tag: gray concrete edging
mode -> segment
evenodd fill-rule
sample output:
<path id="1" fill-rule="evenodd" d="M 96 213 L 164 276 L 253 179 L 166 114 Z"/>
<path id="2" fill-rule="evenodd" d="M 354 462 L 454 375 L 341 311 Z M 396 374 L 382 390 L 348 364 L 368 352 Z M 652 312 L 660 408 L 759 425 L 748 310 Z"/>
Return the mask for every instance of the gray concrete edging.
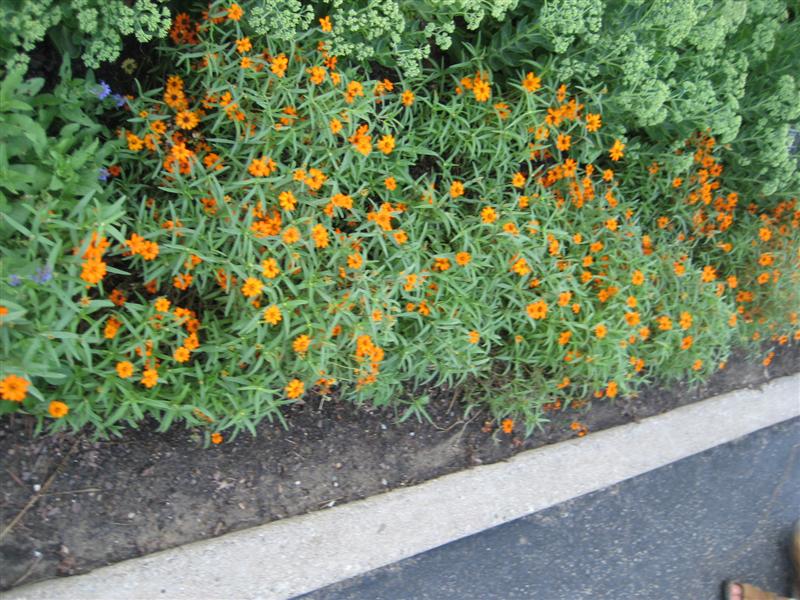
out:
<path id="1" fill-rule="evenodd" d="M 743 389 L 688 405 L 667 413 L 520 454 L 507 461 L 454 473 L 413 487 L 399 489 L 348 504 L 212 538 L 108 566 L 83 575 L 24 586 L 0 595 L 5 600 L 61 599 L 226 598 L 269 599 L 288 598 L 340 581 L 587 493 L 592 492 L 783 421 L 800 416 L 800 373 L 771 381 L 758 389 Z"/>

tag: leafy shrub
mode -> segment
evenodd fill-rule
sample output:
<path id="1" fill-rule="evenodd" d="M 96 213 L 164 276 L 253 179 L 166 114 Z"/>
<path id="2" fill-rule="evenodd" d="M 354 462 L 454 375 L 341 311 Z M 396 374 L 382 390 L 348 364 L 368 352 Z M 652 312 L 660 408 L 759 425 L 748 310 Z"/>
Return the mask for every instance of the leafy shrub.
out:
<path id="1" fill-rule="evenodd" d="M 431 55 L 432 44 L 443 50 L 450 47 L 456 19 L 463 19 L 468 30 L 477 30 L 488 16 L 501 22 L 509 11 L 516 7 L 518 0 L 417 0 L 410 2 L 400 2 L 396 0 L 332 0 L 313 2 L 269 0 L 265 2 L 243 2 L 246 22 L 252 29 L 254 40 L 259 42 L 268 38 L 283 42 L 290 42 L 307 29 L 315 14 L 321 14 L 321 21 L 329 32 L 330 52 L 338 57 L 361 61 L 371 60 L 387 66 L 399 68 L 408 78 L 421 75 L 422 61 Z"/>
<path id="2" fill-rule="evenodd" d="M 176 45 L 161 48 L 158 62 L 165 70 L 165 85 L 133 97 L 109 194 L 114 205 L 86 194 L 76 207 L 56 200 L 47 205 L 56 215 L 32 209 L 34 199 L 13 197 L 14 209 L 29 219 L 7 230 L 2 244 L 24 254 L 27 266 L 45 251 L 58 280 L 43 300 L 29 280 L 23 287 L 4 277 L 3 360 L 0 384 L 4 407 L 45 415 L 44 399 L 57 399 L 55 427 L 90 425 L 104 433 L 153 415 L 166 427 L 178 420 L 213 431 L 252 431 L 260 418 L 281 419 L 281 408 L 312 390 L 360 402 L 407 404 L 407 414 L 425 415 L 426 396 L 405 396 L 405 390 L 423 384 L 472 382 L 468 402 L 486 402 L 497 417 L 523 417 L 529 433 L 546 419 L 546 406 L 587 396 L 608 397 L 630 392 L 652 376 L 698 380 L 720 367 L 734 338 L 769 335 L 780 344 L 799 337 L 797 272 L 800 219 L 797 200 L 745 205 L 723 177 L 726 150 L 708 134 L 670 140 L 657 155 L 606 115 L 601 82 L 580 91 L 524 71 L 497 86 L 486 66 L 472 61 L 404 80 L 367 79 L 363 68 L 337 62 L 328 49 L 329 33 L 315 26 L 288 44 L 270 38 L 259 46 L 242 30 L 247 15 L 236 5 L 215 4 L 199 23 L 181 14 L 171 29 Z"/>
<path id="3" fill-rule="evenodd" d="M 589 87 L 601 80 L 605 86 L 604 111 L 616 122 L 656 147 L 707 129 L 723 144 L 732 144 L 727 158 L 744 176 L 740 192 L 767 196 L 800 190 L 797 161 L 789 157 L 788 129 L 800 119 L 800 89 L 796 76 L 800 55 L 800 23 L 784 1 L 656 0 L 652 2 L 612 0 L 523 0 L 515 13 L 492 34 L 489 26 L 481 29 L 481 39 L 489 41 L 472 50 L 492 67 L 513 77 L 517 69 L 534 59 L 545 63 L 543 74 Z M 453 48 L 461 58 L 468 52 L 469 46 L 457 43 Z"/>
<path id="4" fill-rule="evenodd" d="M 4 375 L 22 373 L 38 382 L 38 387 L 31 388 L 23 407 L 39 417 L 47 414 L 50 393 L 64 382 L 82 375 L 75 367 L 86 362 L 91 369 L 93 358 L 85 337 L 86 319 L 95 312 L 112 304 L 106 300 L 81 301 L 85 287 L 70 269 L 72 251 L 82 243 L 82 232 L 98 223 L 110 226 L 123 214 L 122 201 L 111 207 L 106 201 L 101 179 L 106 179 L 114 173 L 101 168 L 103 159 L 109 155 L 110 145 L 97 139 L 109 134 L 96 120 L 97 113 L 117 103 L 109 94 L 104 102 L 98 97 L 106 94 L 105 88 L 90 81 L 72 79 L 67 61 L 61 70 L 61 82 L 50 94 L 37 93 L 44 83 L 40 78 L 23 81 L 20 70 L 11 72 L 0 84 L 0 246 L 0 361 Z M 0 403 L 0 413 L 19 408 L 17 403 L 4 401 Z M 19 392 L 10 391 L 6 380 L 3 397 L 21 399 Z"/>
<path id="5" fill-rule="evenodd" d="M 170 23 L 170 12 L 161 0 L 136 0 L 130 3 L 120 0 L 0 0 L 0 58 L 3 62 L 3 69 L 10 70 L 27 66 L 29 59 L 29 52 L 50 33 L 62 53 L 80 57 L 89 68 L 98 68 L 101 63 L 115 61 L 121 52 L 123 36 L 133 35 L 141 43 L 166 36 Z"/>

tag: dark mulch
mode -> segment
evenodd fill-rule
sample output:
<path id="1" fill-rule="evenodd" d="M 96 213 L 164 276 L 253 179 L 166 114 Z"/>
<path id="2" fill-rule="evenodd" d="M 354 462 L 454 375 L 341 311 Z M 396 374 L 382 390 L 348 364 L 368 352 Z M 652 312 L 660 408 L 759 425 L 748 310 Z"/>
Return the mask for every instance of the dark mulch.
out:
<path id="1" fill-rule="evenodd" d="M 159 435 L 153 422 L 116 440 L 93 442 L 83 435 L 58 435 L 33 439 L 27 419 L 6 417 L 0 423 L 0 535 L 39 493 L 44 492 L 0 541 L 0 589 L 61 575 L 68 575 L 184 543 L 336 505 L 481 464 L 503 460 L 517 452 L 574 437 L 570 424 L 577 419 L 592 432 L 646 417 L 732 389 L 756 386 L 772 378 L 800 371 L 800 345 L 781 347 L 768 370 L 758 361 L 735 355 L 726 368 L 701 387 L 673 386 L 645 390 L 634 398 L 599 401 L 553 415 L 550 424 L 526 441 L 515 434 L 482 431 L 486 415 L 477 413 L 467 423 L 450 390 L 431 390 L 430 413 L 436 425 L 409 420 L 397 426 L 392 409 L 368 409 L 334 401 L 306 403 L 286 412 L 291 428 L 287 433 L 276 424 L 262 423 L 255 438 L 243 434 L 233 442 L 204 449 L 200 432 L 176 428 Z"/>

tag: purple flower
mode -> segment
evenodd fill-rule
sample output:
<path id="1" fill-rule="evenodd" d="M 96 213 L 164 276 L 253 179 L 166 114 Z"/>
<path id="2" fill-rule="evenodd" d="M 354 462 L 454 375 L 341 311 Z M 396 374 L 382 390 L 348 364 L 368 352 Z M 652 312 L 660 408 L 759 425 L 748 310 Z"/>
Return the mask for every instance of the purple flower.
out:
<path id="1" fill-rule="evenodd" d="M 9 283 L 12 287 L 16 287 L 19 286 L 22 280 L 21 279 L 18 275 L 14 274 L 13 274 L 9 276 Z"/>
<path id="2" fill-rule="evenodd" d="M 98 88 L 96 88 L 94 92 L 98 99 L 103 100 L 108 97 L 111 93 L 111 89 L 109 85 L 104 81 L 102 80 L 98 82 Z"/>
<path id="3" fill-rule="evenodd" d="M 124 106 L 126 103 L 126 98 L 120 94 L 114 94 L 113 93 L 112 98 L 115 102 L 116 107 L 120 108 Z"/>
<path id="4" fill-rule="evenodd" d="M 52 268 L 46 265 L 45 267 L 37 269 L 35 274 L 31 278 L 34 282 L 42 284 L 52 279 L 53 273 Z"/>
<path id="5" fill-rule="evenodd" d="M 108 179 L 110 175 L 109 171 L 104 167 L 103 167 L 99 169 L 98 179 L 102 182 L 106 182 Z"/>

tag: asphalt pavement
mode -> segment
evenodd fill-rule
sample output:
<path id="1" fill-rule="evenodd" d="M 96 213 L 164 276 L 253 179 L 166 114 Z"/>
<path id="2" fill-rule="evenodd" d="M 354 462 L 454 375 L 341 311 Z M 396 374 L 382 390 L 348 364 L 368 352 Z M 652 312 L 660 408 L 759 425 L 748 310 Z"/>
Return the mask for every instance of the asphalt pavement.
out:
<path id="1" fill-rule="evenodd" d="M 790 588 L 789 538 L 794 520 L 800 517 L 800 419 L 794 418 L 611 486 L 301 596 L 305 600 L 437 600 L 498 599 L 559 600 L 644 599 L 715 600 L 721 597 L 721 581 L 731 578 L 746 581 L 788 596 Z"/>

